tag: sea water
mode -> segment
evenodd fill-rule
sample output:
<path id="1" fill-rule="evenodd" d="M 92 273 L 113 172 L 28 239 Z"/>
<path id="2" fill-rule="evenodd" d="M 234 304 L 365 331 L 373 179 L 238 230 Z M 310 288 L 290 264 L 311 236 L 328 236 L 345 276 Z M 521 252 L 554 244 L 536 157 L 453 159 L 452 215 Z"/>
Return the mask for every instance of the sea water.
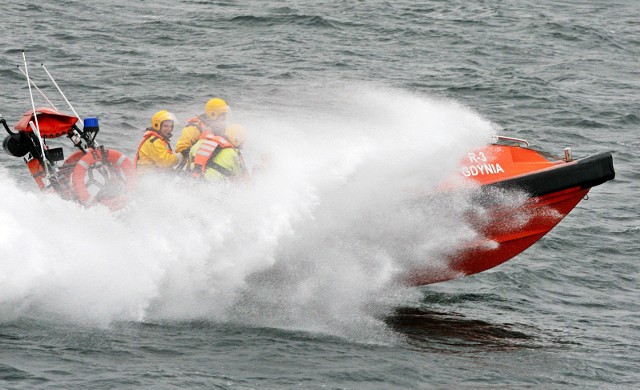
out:
<path id="1" fill-rule="evenodd" d="M 242 388 L 589 387 L 632 387 L 638 383 L 640 333 L 638 327 L 638 264 L 640 224 L 637 199 L 639 118 L 636 101 L 640 87 L 637 66 L 640 50 L 640 7 L 633 1 L 469 4 L 456 1 L 423 3 L 257 2 L 17 2 L 5 5 L 0 62 L 0 112 L 12 123 L 31 107 L 26 81 L 17 69 L 25 49 L 31 77 L 60 110 L 71 111 L 39 65 L 44 62 L 80 116 L 100 119 L 99 142 L 132 157 L 153 113 L 163 108 L 174 112 L 182 122 L 201 112 L 206 99 L 221 95 L 232 107 L 232 119 L 251 130 L 244 154 L 255 175 L 249 184 L 204 185 L 180 178 L 156 177 L 141 181 L 129 207 L 115 214 L 102 207 L 88 208 L 39 192 L 21 159 L 0 155 L 0 346 L 0 382 L 5 388 L 198 387 Z M 599 187 L 547 236 L 508 263 L 479 275 L 419 288 L 405 287 L 395 277 L 415 264 L 447 268 L 439 253 L 479 234 L 463 218 L 471 205 L 464 193 L 444 200 L 428 196 L 418 205 L 408 200 L 414 194 L 429 194 L 456 170 L 457 163 L 469 150 L 490 140 L 494 133 L 525 138 L 535 146 L 559 155 L 569 145 L 576 157 L 613 150 L 617 179 Z M 51 142 L 71 153 L 70 141 L 62 139 Z M 35 92 L 36 106 L 47 103 Z"/>

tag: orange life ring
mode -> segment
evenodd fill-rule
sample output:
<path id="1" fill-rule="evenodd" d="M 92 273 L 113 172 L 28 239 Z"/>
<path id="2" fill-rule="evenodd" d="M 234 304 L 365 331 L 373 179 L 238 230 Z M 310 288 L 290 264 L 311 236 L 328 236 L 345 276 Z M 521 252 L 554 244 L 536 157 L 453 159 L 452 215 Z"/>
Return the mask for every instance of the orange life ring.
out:
<path id="1" fill-rule="evenodd" d="M 63 165 L 61 168 L 61 170 L 67 183 L 71 183 L 71 178 L 74 169 L 77 163 L 81 158 L 86 155 L 81 150 L 76 151 L 64 161 Z"/>
<path id="2" fill-rule="evenodd" d="M 83 205 L 90 206 L 96 202 L 106 205 L 113 210 L 124 207 L 127 200 L 127 194 L 135 190 L 136 178 L 136 172 L 132 161 L 118 151 L 110 149 L 89 149 L 85 155 L 76 162 L 71 178 L 72 188 L 78 201 Z M 99 174 L 103 180 L 102 184 L 94 178 L 94 170 L 100 170 Z M 101 190 L 110 186 L 106 194 Z M 97 187 L 97 191 L 88 189 L 92 186 Z M 105 158 L 103 159 L 102 150 L 104 150 Z M 116 191 L 109 195 L 108 191 Z"/>

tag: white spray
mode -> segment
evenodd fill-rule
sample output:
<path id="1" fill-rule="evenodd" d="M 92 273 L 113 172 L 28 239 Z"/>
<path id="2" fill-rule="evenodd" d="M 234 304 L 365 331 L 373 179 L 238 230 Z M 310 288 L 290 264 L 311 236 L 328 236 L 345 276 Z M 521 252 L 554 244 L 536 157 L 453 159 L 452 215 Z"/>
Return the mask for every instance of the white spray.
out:
<path id="1" fill-rule="evenodd" d="M 400 287 L 394 278 L 409 265 L 424 262 L 438 263 L 438 252 L 473 233 L 462 221 L 463 209 L 428 201 L 413 202 L 417 194 L 432 192 L 439 183 L 454 172 L 459 158 L 472 148 L 486 143 L 495 130 L 487 120 L 454 102 L 435 100 L 391 90 L 354 89 L 335 93 L 331 104 L 309 97 L 303 99 L 309 109 L 293 111 L 284 116 L 246 115 L 243 122 L 252 132 L 245 155 L 256 166 L 262 153 L 270 157 L 248 184 L 200 184 L 186 180 L 158 177 L 143 180 L 131 206 L 116 216 L 101 207 L 86 209 L 54 197 L 22 191 L 0 170 L 4 206 L 0 213 L 0 318 L 12 318 L 43 313 L 61 320 L 103 325 L 116 321 L 146 321 L 203 319 L 309 330 L 357 338 L 383 329 L 379 319 L 395 306 L 416 298 L 414 290 Z M 37 216 L 45 219 L 46 230 L 31 223 Z"/>

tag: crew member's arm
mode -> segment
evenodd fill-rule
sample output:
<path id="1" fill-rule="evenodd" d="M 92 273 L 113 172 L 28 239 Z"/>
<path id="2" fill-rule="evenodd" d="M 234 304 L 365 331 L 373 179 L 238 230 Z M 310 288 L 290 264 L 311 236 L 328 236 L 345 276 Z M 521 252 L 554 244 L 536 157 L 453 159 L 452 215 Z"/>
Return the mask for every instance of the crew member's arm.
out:
<path id="1" fill-rule="evenodd" d="M 193 145 L 197 142 L 200 136 L 200 131 L 194 126 L 188 126 L 183 129 L 181 135 L 177 141 L 175 149 L 176 153 L 182 153 L 187 150 Z"/>

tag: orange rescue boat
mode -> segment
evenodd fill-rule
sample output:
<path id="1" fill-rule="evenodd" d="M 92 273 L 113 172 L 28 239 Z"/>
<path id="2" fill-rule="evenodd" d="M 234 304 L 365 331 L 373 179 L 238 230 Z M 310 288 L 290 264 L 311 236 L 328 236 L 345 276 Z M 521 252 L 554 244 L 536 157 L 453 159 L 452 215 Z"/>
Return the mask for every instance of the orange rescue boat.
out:
<path id="1" fill-rule="evenodd" d="M 497 142 L 469 153 L 460 165 L 460 175 L 464 182 L 470 183 L 477 187 L 473 199 L 486 211 L 479 216 L 470 211 L 466 217 L 468 222 L 479 235 L 474 240 L 441 255 L 446 261 L 446 268 L 429 266 L 412 269 L 406 276 L 410 284 L 423 285 L 475 274 L 492 268 L 507 261 L 525 250 L 541 238 L 559 223 L 587 194 L 591 188 L 613 179 L 615 175 L 611 153 L 606 152 L 575 160 L 571 157 L 571 148 L 565 148 L 565 157 L 561 158 L 530 148 L 526 140 L 498 136 Z M 505 198 L 497 195 L 515 193 L 523 195 L 524 201 L 516 205 L 500 201 Z"/>

